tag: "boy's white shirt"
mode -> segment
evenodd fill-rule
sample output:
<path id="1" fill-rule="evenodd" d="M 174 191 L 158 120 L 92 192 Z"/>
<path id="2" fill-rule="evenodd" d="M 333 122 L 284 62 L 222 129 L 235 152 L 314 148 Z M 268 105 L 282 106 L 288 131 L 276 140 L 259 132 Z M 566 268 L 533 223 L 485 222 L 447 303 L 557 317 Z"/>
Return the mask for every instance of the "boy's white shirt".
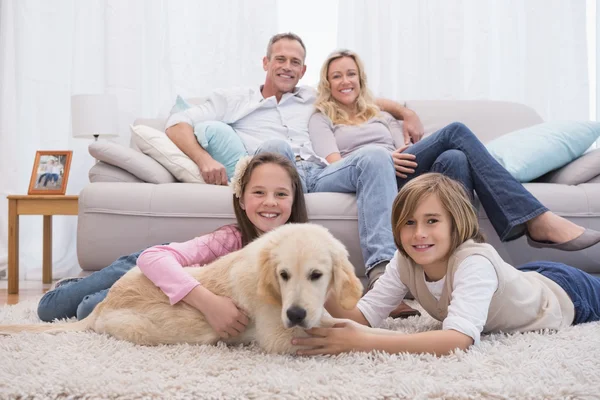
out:
<path id="1" fill-rule="evenodd" d="M 448 307 L 448 314 L 441 325 L 444 330 L 453 329 L 473 338 L 475 344 L 480 343 L 480 335 L 487 320 L 489 308 L 494 294 L 498 287 L 498 278 L 494 267 L 488 259 L 480 255 L 473 255 L 466 258 L 457 268 L 455 273 L 450 303 Z M 409 291 L 408 287 L 402 283 L 397 266 L 398 251 L 396 251 L 385 272 L 377 281 L 374 286 L 359 302 L 357 306 L 372 327 L 378 327 L 400 303 Z M 426 281 L 427 288 L 435 298 L 439 301 L 445 281 L 445 277 L 437 281 L 431 282 Z"/>

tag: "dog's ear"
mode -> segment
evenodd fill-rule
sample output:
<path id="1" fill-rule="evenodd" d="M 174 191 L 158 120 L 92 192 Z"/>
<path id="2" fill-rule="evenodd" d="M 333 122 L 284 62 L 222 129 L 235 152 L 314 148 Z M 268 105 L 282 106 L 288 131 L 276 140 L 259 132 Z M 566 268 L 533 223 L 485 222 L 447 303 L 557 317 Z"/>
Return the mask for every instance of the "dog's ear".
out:
<path id="1" fill-rule="evenodd" d="M 336 294 L 338 303 L 345 309 L 351 309 L 355 307 L 363 292 L 363 288 L 361 282 L 356 276 L 354 267 L 348 259 L 348 252 L 341 242 L 334 240 L 332 248 L 331 246 L 333 263 L 333 288 Z"/>
<path id="2" fill-rule="evenodd" d="M 274 261 L 271 253 L 274 247 L 274 243 L 267 243 L 264 248 L 260 251 L 258 259 L 259 265 L 258 287 L 257 290 L 259 296 L 263 298 L 266 302 L 277 305 L 281 305 L 281 294 L 276 273 L 276 262 Z"/>

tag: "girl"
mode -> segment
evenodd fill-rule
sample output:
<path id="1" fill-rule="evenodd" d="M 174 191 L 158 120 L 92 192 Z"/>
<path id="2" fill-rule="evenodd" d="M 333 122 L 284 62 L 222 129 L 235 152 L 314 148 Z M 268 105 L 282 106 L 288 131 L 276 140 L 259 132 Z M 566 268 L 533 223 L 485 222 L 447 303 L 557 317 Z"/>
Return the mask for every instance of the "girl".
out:
<path id="1" fill-rule="evenodd" d="M 529 245 L 536 247 L 548 247 L 560 250 L 574 251 L 586 248 L 600 242 L 600 232 L 584 228 L 551 212 L 506 171 L 490 154 L 476 136 L 464 124 L 454 123 L 411 145 L 405 141 L 401 124 L 388 113 L 380 112 L 367 85 L 367 78 L 362 61 L 356 53 L 348 50 L 340 50 L 331 54 L 321 68 L 318 96 L 315 106 L 317 111 L 309 120 L 309 133 L 315 152 L 332 164 L 366 146 L 378 146 L 388 150 L 396 172 L 395 182 L 391 176 L 390 187 L 381 190 L 381 199 L 391 204 L 399 189 L 412 179 L 426 172 L 440 172 L 462 183 L 471 198 L 475 192 L 500 239 L 504 241 L 514 240 L 526 233 Z M 381 263 L 368 271 L 370 289 L 385 270 L 385 263 Z"/>
<path id="2" fill-rule="evenodd" d="M 69 318 L 75 316 L 79 319 L 85 318 L 106 295 L 111 286 L 130 269 L 137 265 L 146 276 L 168 296 L 172 304 L 183 301 L 196 308 L 205 315 L 210 325 L 224 338 L 238 335 L 244 328 L 248 321 L 242 310 L 238 309 L 230 299 L 214 295 L 189 276 L 181 267 L 207 264 L 228 253 L 238 250 L 260 235 L 287 223 L 303 223 L 308 221 L 307 213 L 300 178 L 296 169 L 285 157 L 271 153 L 262 153 L 253 157 L 244 157 L 239 161 L 231 184 L 233 189 L 233 204 L 237 224 L 227 225 L 209 234 L 201 236 L 186 242 L 152 247 L 144 251 L 122 257 L 109 266 L 82 279 L 69 279 L 58 282 L 55 289 L 46 293 L 39 303 L 38 314 L 43 321 L 49 322 L 58 318 Z"/>
<path id="3" fill-rule="evenodd" d="M 352 350 L 361 351 L 379 350 L 394 353 L 400 352 L 446 354 L 457 348 L 463 350 L 479 342 L 481 332 L 518 332 L 543 329 L 557 329 L 574 324 L 600 320 L 600 279 L 570 266 L 552 262 L 534 262 L 515 268 L 504 262 L 492 246 L 485 244 L 479 229 L 477 216 L 469 198 L 460 184 L 440 174 L 430 173 L 414 179 L 405 185 L 396 198 L 393 207 L 392 223 L 394 238 L 398 251 L 373 289 L 364 296 L 353 310 L 345 311 L 330 297 L 325 306 L 333 317 L 350 319 L 364 325 L 377 327 L 410 290 L 416 299 L 431 316 L 443 322 L 442 330 L 406 335 L 389 331 L 389 335 L 380 335 L 373 331 L 359 329 L 351 324 L 341 323 L 332 328 L 318 328 L 307 331 L 314 337 L 293 339 L 293 344 L 312 347 L 298 354 L 335 354 Z"/>

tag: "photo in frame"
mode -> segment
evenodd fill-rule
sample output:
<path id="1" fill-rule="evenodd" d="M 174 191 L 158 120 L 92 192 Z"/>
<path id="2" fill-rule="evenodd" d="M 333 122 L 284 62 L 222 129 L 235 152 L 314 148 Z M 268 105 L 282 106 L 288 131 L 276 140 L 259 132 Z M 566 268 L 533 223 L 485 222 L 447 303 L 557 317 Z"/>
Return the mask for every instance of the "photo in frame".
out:
<path id="1" fill-rule="evenodd" d="M 37 151 L 34 163 L 28 191 L 28 195 L 64 195 L 66 191 L 72 156 L 72 151 L 68 150 L 63 151 L 59 150 L 50 150 L 46 151 Z"/>

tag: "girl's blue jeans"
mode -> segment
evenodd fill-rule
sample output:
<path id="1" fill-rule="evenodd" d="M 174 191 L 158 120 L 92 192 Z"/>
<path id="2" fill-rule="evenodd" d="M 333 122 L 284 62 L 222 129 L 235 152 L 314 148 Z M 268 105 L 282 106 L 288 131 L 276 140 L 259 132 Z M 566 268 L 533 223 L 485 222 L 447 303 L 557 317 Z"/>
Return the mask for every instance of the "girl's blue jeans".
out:
<path id="1" fill-rule="evenodd" d="M 68 282 L 48 292 L 43 296 L 38 305 L 38 316 L 43 321 L 50 322 L 55 319 L 59 319 L 76 317 L 80 320 L 86 317 L 92 312 L 96 305 L 102 301 L 106 296 L 111 286 L 120 278 L 131 269 L 136 266 L 137 260 L 143 250 L 138 252 L 125 256 L 119 258 L 109 266 L 93 273 L 90 275 L 80 280 L 72 282 Z"/>

